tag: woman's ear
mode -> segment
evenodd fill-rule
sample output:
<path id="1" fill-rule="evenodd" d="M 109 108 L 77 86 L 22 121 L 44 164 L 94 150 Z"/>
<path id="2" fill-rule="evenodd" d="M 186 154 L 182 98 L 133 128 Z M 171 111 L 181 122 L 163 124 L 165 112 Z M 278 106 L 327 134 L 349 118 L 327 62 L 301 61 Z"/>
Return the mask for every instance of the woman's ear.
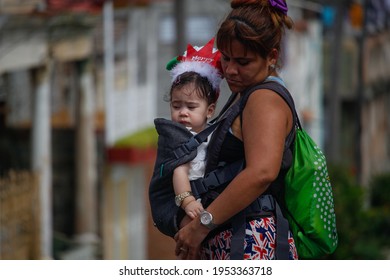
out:
<path id="1" fill-rule="evenodd" d="M 279 53 L 277 49 L 275 48 L 273 48 L 268 55 L 268 58 L 269 66 L 273 65 L 275 66 L 277 64 Z"/>

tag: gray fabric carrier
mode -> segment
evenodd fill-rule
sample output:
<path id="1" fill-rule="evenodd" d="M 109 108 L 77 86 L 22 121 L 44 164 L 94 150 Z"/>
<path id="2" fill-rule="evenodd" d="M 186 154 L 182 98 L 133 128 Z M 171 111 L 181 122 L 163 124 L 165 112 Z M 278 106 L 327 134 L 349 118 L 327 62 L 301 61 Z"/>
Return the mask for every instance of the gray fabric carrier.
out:
<path id="1" fill-rule="evenodd" d="M 157 155 L 151 180 L 149 187 L 149 199 L 153 221 L 155 226 L 164 234 L 173 237 L 178 229 L 178 223 L 184 215 L 184 211 L 179 207 L 176 206 L 174 199 L 175 195 L 172 182 L 173 170 L 178 166 L 193 160 L 197 154 L 197 147 L 206 140 L 209 135 L 219 123 L 215 123 L 196 135 L 193 135 L 184 125 L 162 118 L 158 118 L 154 120 L 156 129 L 158 133 L 158 142 Z"/>

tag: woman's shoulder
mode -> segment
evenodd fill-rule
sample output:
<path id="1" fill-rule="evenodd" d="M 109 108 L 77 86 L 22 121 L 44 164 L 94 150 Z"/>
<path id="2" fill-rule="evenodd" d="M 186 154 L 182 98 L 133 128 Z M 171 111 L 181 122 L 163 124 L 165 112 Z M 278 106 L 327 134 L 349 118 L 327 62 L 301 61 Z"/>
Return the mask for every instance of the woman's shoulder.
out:
<path id="1" fill-rule="evenodd" d="M 266 109 L 270 109 L 275 106 L 279 106 L 284 107 L 286 106 L 289 107 L 284 97 L 279 94 L 274 90 L 266 88 L 262 88 L 258 89 L 255 89 L 248 97 L 247 103 L 243 110 L 252 108 L 259 109 L 259 108 Z"/>
<path id="2" fill-rule="evenodd" d="M 243 97 L 243 105 L 244 107 L 250 98 L 252 104 L 253 103 L 258 102 L 262 104 L 255 106 L 265 106 L 269 105 L 280 106 L 285 107 L 287 104 L 290 109 L 294 109 L 294 103 L 293 99 L 286 86 L 282 78 L 275 76 L 269 76 L 266 80 L 259 84 L 254 86 L 247 90 L 247 91 Z"/>
<path id="3" fill-rule="evenodd" d="M 256 119 L 263 119 L 265 118 L 269 120 L 280 121 L 285 120 L 289 123 L 288 127 L 290 127 L 293 119 L 293 108 L 290 103 L 293 105 L 293 101 L 290 102 L 287 94 L 289 95 L 288 91 L 284 92 L 283 93 L 281 89 L 272 87 L 261 87 L 254 89 L 248 97 L 245 105 L 242 110 L 242 116 L 249 116 L 251 120 L 256 122 Z"/>

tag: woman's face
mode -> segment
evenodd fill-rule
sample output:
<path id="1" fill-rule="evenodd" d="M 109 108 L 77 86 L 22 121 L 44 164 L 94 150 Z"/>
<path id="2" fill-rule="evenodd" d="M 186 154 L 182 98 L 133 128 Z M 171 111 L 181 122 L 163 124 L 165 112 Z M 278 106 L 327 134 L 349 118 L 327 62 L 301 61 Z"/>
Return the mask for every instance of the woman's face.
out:
<path id="1" fill-rule="evenodd" d="M 243 91 L 247 88 L 257 83 L 264 81 L 270 74 L 270 65 L 275 64 L 276 60 L 271 58 L 271 54 L 265 59 L 255 52 L 248 50 L 237 40 L 233 40 L 232 43 L 231 48 L 227 50 L 220 50 L 222 55 L 221 63 L 225 78 L 232 92 L 239 93 Z"/>

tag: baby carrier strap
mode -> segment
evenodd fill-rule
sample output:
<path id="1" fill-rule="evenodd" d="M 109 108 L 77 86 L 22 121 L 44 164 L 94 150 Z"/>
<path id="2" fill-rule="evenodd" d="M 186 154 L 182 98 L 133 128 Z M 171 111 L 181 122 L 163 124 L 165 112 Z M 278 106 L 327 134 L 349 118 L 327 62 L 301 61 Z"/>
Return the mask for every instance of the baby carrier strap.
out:
<path id="1" fill-rule="evenodd" d="M 220 115 L 214 120 L 216 121 L 221 120 L 219 125 L 216 129 L 213 137 L 212 137 L 208 146 L 207 161 L 206 170 L 206 174 L 211 171 L 217 168 L 219 164 L 218 160 L 223 141 L 224 141 L 225 137 L 228 132 L 230 127 L 234 120 L 240 113 L 240 101 L 235 102 L 237 94 L 233 93 L 230 97 L 221 111 Z"/>
<path id="2" fill-rule="evenodd" d="M 174 156 L 178 159 L 190 154 L 193 151 L 197 149 L 199 145 L 206 141 L 208 137 L 215 129 L 218 125 L 220 121 L 217 121 L 207 127 L 197 134 L 193 136 L 186 142 L 176 148 L 173 152 Z"/>
<path id="3" fill-rule="evenodd" d="M 269 194 L 265 194 L 256 199 L 255 203 L 253 203 L 246 209 L 240 212 L 232 218 L 232 224 L 233 234 L 231 243 L 230 258 L 233 260 L 243 260 L 247 218 L 254 215 L 261 216 L 269 215 L 271 213 L 275 213 L 276 221 L 276 239 L 275 258 L 278 260 L 289 260 L 289 253 L 288 234 L 289 228 L 287 220 L 283 217 L 282 211 L 275 199 Z M 260 209 L 254 209 L 253 205 L 258 205 Z"/>
<path id="4" fill-rule="evenodd" d="M 279 191 L 282 191 L 280 184 L 284 181 L 279 176 L 285 176 L 286 170 L 290 167 L 292 160 L 292 152 L 291 147 L 295 137 L 295 131 L 294 127 L 296 126 L 298 119 L 296 115 L 295 105 L 292 97 L 286 88 L 278 82 L 272 81 L 267 81 L 253 87 L 246 92 L 243 96 L 240 103 L 240 117 L 242 117 L 242 112 L 250 95 L 255 91 L 259 89 L 268 89 L 274 91 L 282 97 L 291 109 L 293 116 L 293 128 L 288 135 L 285 141 L 285 145 L 281 170 L 284 170 L 279 175 L 275 182 L 271 184 L 270 189 L 272 194 L 272 188 L 278 188 Z M 289 223 L 283 214 L 277 199 L 273 195 L 273 199 L 275 206 L 273 210 L 276 216 L 277 237 L 276 244 L 276 259 L 289 259 L 289 248 L 288 239 Z M 255 203 L 259 200 L 257 199 Z"/>

